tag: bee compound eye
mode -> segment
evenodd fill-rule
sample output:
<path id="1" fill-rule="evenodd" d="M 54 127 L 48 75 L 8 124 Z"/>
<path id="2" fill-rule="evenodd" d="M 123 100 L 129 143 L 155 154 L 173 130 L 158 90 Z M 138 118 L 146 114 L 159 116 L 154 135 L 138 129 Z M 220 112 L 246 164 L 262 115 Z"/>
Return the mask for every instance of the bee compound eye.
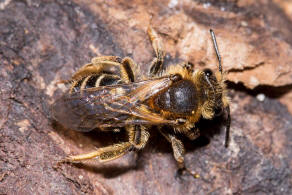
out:
<path id="1" fill-rule="evenodd" d="M 194 66 L 191 62 L 187 62 L 184 66 L 188 71 L 192 71 L 194 67 Z"/>
<path id="2" fill-rule="evenodd" d="M 213 75 L 213 73 L 211 69 L 204 69 L 203 71 L 206 76 L 209 77 Z"/>
<path id="3" fill-rule="evenodd" d="M 170 80 L 174 82 L 176 82 L 182 79 L 182 76 L 179 74 L 172 74 L 174 75 L 170 75 Z"/>

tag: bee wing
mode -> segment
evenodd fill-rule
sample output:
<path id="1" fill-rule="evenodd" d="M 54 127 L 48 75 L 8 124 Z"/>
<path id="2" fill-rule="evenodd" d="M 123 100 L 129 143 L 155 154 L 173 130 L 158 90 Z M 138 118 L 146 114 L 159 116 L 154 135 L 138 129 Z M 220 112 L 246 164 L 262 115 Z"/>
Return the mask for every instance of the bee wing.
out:
<path id="1" fill-rule="evenodd" d="M 175 122 L 164 119 L 160 115 L 150 111 L 148 107 L 145 103 L 146 100 L 162 90 L 167 88 L 173 83 L 169 77 L 164 77 L 156 79 L 127 84 L 118 85 L 102 86 L 93 88 L 89 88 L 82 91 L 70 94 L 66 94 L 55 102 L 52 107 L 52 114 L 53 118 L 68 128 L 80 131 L 89 131 L 95 128 L 120 127 L 130 124 L 172 124 Z"/>

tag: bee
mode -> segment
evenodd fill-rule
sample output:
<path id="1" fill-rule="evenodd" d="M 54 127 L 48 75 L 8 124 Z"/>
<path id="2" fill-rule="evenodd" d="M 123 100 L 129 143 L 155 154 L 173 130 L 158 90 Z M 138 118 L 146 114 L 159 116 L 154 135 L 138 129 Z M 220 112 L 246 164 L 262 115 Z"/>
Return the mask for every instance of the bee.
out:
<path id="1" fill-rule="evenodd" d="M 90 159 L 97 159 L 101 162 L 107 162 L 118 158 L 133 150 L 139 150 L 145 147 L 150 135 L 148 129 L 153 126 L 157 126 L 158 131 L 165 137 L 172 147 L 174 157 L 178 164 L 178 172 L 187 171 L 195 177 L 200 177 L 185 167 L 184 156 L 185 150 L 182 142 L 175 134 L 182 134 L 192 140 L 196 139 L 201 134 L 196 125 L 200 119 L 211 119 L 218 115 L 227 114 L 225 144 L 227 148 L 229 139 L 230 123 L 231 119 L 226 87 L 225 88 L 224 79 L 220 56 L 214 31 L 210 30 L 211 36 L 216 54 L 219 64 L 219 71 L 214 73 L 209 69 L 195 70 L 193 65 L 187 62 L 169 67 L 163 71 L 163 62 L 165 55 L 162 43 L 158 35 L 153 28 L 149 25 L 147 32 L 156 55 L 151 64 L 149 74 L 149 78 L 142 80 L 136 80 L 136 76 L 133 71 L 137 66 L 135 62 L 129 57 L 122 58 L 115 56 L 105 56 L 93 58 L 91 63 L 87 64 L 82 67 L 74 74 L 70 80 L 71 86 L 67 93 L 60 98 L 56 100 L 52 107 L 52 114 L 53 118 L 67 128 L 83 132 L 87 132 L 94 129 L 115 131 L 118 130 L 126 130 L 128 137 L 128 141 L 115 144 L 105 147 L 99 148 L 92 152 L 84 154 L 68 156 L 64 161 L 69 162 L 77 162 Z"/>

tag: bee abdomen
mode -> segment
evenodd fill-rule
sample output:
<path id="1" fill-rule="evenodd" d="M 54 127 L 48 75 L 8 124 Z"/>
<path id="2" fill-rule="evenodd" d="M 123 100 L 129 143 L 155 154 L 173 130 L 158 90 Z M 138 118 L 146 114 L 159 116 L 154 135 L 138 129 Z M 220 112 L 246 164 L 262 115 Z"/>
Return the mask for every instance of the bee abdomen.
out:
<path id="1" fill-rule="evenodd" d="M 90 88 L 109 85 L 121 84 L 122 82 L 119 76 L 110 74 L 102 73 L 104 74 L 96 74 L 85 77 L 77 81 L 74 81 L 71 87 L 70 92 L 70 93 L 74 92 L 78 92 L 85 89 Z"/>

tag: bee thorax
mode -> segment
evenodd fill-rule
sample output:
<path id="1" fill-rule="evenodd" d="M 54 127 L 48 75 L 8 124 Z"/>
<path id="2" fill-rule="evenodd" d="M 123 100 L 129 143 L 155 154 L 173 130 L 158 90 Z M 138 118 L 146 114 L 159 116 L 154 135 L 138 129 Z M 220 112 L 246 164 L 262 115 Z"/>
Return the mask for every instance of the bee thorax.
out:
<path id="1" fill-rule="evenodd" d="M 177 114 L 187 115 L 191 115 L 193 110 L 196 110 L 198 106 L 197 91 L 195 85 L 190 81 L 186 80 L 182 80 L 176 83 L 175 83 L 169 88 L 161 93 L 156 97 L 155 98 L 154 102 L 154 106 L 158 108 L 159 109 L 170 112 L 173 112 Z"/>

